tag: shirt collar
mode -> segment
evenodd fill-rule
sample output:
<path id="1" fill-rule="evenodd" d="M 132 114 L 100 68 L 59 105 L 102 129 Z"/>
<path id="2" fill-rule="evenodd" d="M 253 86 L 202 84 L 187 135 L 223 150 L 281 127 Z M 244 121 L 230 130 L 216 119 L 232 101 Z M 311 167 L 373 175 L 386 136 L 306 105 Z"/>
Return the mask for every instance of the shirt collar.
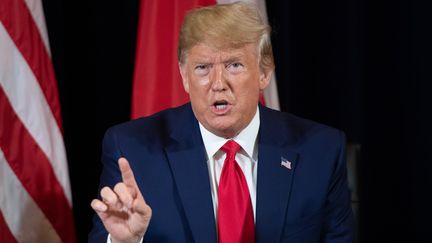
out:
<path id="1" fill-rule="evenodd" d="M 258 107 L 255 114 L 251 121 L 237 136 L 232 139 L 239 144 L 249 157 L 256 159 L 255 152 L 256 151 L 255 147 L 259 129 L 260 124 L 259 111 Z M 213 157 L 215 154 L 229 139 L 222 137 L 217 136 L 209 131 L 200 123 L 199 124 L 200 130 L 204 145 L 209 159 Z"/>

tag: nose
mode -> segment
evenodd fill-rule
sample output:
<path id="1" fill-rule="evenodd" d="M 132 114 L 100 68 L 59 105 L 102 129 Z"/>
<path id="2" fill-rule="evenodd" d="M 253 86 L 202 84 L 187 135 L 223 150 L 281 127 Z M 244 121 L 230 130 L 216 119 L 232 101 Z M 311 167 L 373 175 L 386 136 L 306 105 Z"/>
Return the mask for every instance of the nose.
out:
<path id="1" fill-rule="evenodd" d="M 215 67 L 211 76 L 211 87 L 213 91 L 217 92 L 224 91 L 227 89 L 227 85 L 226 80 L 223 73 L 224 68 L 223 65 L 219 64 L 220 65 L 215 65 Z"/>

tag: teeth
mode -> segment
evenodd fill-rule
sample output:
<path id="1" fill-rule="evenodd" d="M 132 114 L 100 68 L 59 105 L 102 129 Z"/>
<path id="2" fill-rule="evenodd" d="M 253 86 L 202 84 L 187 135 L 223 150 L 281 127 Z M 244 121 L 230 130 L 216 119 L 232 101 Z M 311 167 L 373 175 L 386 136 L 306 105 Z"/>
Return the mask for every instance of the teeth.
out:
<path id="1" fill-rule="evenodd" d="M 228 106 L 225 104 L 219 104 L 215 106 L 217 108 L 215 109 L 221 110 L 226 108 Z"/>

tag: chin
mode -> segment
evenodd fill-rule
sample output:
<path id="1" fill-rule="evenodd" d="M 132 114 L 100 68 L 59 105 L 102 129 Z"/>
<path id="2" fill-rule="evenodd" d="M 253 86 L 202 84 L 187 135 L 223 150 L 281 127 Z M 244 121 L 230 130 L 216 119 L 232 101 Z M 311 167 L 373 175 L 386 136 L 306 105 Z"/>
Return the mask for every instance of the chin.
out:
<path id="1" fill-rule="evenodd" d="M 208 130 L 217 135 L 223 137 L 232 137 L 236 135 L 234 131 L 236 126 L 234 126 L 240 122 L 233 117 L 229 116 L 215 116 L 212 114 L 207 114 L 207 116 L 203 117 L 203 122 L 204 120 L 206 124 L 202 123 L 207 129 Z"/>
<path id="2" fill-rule="evenodd" d="M 229 137 L 234 137 L 236 134 L 237 133 L 233 131 L 235 130 L 232 125 L 225 123 L 223 124 L 213 124 L 211 127 L 214 133 L 219 136 L 228 138 Z"/>

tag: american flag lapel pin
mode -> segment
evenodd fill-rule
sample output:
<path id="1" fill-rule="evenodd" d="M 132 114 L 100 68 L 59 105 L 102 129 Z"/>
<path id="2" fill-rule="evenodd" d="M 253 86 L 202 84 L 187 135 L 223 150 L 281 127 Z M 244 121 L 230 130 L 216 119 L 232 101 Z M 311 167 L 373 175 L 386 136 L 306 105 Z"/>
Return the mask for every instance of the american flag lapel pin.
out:
<path id="1" fill-rule="evenodd" d="M 290 170 L 292 169 L 291 162 L 283 157 L 281 157 L 281 166 L 283 166 Z"/>

